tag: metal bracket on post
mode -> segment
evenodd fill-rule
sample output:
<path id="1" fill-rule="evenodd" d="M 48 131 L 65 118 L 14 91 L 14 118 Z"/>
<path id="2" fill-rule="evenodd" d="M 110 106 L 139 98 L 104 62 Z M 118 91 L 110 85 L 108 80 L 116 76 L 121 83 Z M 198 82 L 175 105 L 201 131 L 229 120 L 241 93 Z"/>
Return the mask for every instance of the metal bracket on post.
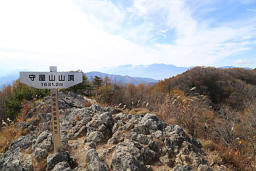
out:
<path id="1" fill-rule="evenodd" d="M 59 151 L 62 147 L 60 133 L 59 115 L 58 98 L 58 89 L 51 89 L 51 102 L 52 116 L 51 120 L 52 128 L 52 134 L 54 146 L 54 151 L 55 153 Z M 50 72 L 57 72 L 57 67 L 53 66 L 50 66 Z"/>

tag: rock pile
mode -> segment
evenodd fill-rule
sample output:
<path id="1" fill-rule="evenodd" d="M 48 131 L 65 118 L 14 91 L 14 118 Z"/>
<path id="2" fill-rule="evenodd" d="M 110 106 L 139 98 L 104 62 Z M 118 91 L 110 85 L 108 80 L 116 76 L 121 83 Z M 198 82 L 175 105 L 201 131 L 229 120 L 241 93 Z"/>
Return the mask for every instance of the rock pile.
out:
<path id="1" fill-rule="evenodd" d="M 124 171 L 128 170 L 135 171 L 165 170 L 184 171 L 191 170 L 208 171 L 213 170 L 208 166 L 204 153 L 201 149 L 201 144 L 187 135 L 181 127 L 177 125 L 171 125 L 164 122 L 156 115 L 150 113 L 143 115 L 137 114 L 133 115 L 123 113 L 115 108 L 107 107 L 102 107 L 96 104 L 86 107 L 82 105 L 88 101 L 81 96 L 70 93 L 66 95 L 60 92 L 60 98 L 59 102 L 61 117 L 61 135 L 64 149 L 63 152 L 53 153 L 52 135 L 49 128 L 51 115 L 49 107 L 50 103 L 50 98 L 48 97 L 38 103 L 36 107 L 29 112 L 26 118 L 37 116 L 36 121 L 25 122 L 19 125 L 20 128 L 29 130 L 27 135 L 22 136 L 12 143 L 0 159 L 0 166 L 1 170 L 8 171 L 15 170 L 26 171 L 37 170 L 34 163 L 41 163 L 45 161 L 45 170 L 63 171 L 74 170 L 103 171 L 113 170 L 114 171 Z M 80 144 L 75 144 L 82 140 Z M 77 158 L 82 155 L 82 159 Z"/>

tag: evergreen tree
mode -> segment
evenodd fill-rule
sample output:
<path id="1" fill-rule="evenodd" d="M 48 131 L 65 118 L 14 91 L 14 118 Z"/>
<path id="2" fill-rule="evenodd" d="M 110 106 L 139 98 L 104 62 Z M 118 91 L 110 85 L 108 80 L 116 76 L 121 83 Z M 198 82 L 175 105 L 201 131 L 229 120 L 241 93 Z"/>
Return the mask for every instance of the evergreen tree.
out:
<path id="1" fill-rule="evenodd" d="M 100 77 L 96 76 L 95 76 L 93 80 L 93 85 L 95 89 L 97 89 L 102 86 L 103 81 Z"/>
<path id="2" fill-rule="evenodd" d="M 92 87 L 85 74 L 83 74 L 83 82 L 81 83 L 71 87 L 67 89 L 64 89 L 65 92 L 70 91 L 72 91 L 76 93 L 90 95 L 90 91 L 92 88 Z"/>

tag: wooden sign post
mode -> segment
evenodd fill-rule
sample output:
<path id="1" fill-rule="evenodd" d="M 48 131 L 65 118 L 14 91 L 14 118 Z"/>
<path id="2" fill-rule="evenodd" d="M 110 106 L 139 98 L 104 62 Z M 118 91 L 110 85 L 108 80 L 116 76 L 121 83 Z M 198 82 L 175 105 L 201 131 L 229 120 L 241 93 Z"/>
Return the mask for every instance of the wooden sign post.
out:
<path id="1" fill-rule="evenodd" d="M 23 83 L 36 88 L 43 89 L 51 89 L 51 107 L 52 113 L 51 122 L 53 139 L 54 147 L 54 151 L 55 153 L 60 150 L 61 150 L 62 146 L 61 143 L 60 130 L 59 117 L 58 96 L 58 88 L 67 88 L 75 85 L 81 83 L 83 79 L 83 75 L 82 72 L 57 72 L 57 67 L 55 66 L 51 66 L 50 68 L 50 72 L 20 72 L 20 81 Z"/>
<path id="2" fill-rule="evenodd" d="M 51 104 L 52 116 L 51 118 L 52 134 L 54 146 L 54 151 L 55 153 L 62 148 L 61 142 L 60 131 L 59 116 L 58 99 L 58 89 L 51 89 Z M 57 72 L 57 67 L 50 67 L 50 72 Z"/>

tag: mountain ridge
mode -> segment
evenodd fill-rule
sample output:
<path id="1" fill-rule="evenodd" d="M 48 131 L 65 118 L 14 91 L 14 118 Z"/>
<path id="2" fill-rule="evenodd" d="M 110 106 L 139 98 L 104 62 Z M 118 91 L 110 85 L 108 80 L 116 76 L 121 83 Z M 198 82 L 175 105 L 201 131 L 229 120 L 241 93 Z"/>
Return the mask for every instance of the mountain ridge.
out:
<path id="1" fill-rule="evenodd" d="M 154 83 L 158 81 L 150 78 L 136 77 L 132 77 L 127 75 L 123 76 L 121 75 L 109 74 L 96 71 L 91 71 L 93 72 L 89 72 L 85 73 L 88 79 L 88 80 L 92 81 L 95 76 L 98 76 L 102 78 L 103 80 L 106 77 L 108 77 L 112 83 L 116 83 L 127 84 L 133 83 L 133 84 L 137 85 L 141 83 L 143 84 Z"/>
<path id="2" fill-rule="evenodd" d="M 112 67 L 100 69 L 101 72 L 103 72 L 111 74 L 117 73 L 121 75 L 126 75 L 124 74 L 130 73 L 127 75 L 134 77 L 142 77 L 151 78 L 157 80 L 162 80 L 182 73 L 191 68 L 192 67 L 180 67 L 170 64 L 161 64 L 155 63 L 157 64 L 145 65 L 130 65 L 132 64 L 127 65 L 123 65 L 115 67 Z"/>

